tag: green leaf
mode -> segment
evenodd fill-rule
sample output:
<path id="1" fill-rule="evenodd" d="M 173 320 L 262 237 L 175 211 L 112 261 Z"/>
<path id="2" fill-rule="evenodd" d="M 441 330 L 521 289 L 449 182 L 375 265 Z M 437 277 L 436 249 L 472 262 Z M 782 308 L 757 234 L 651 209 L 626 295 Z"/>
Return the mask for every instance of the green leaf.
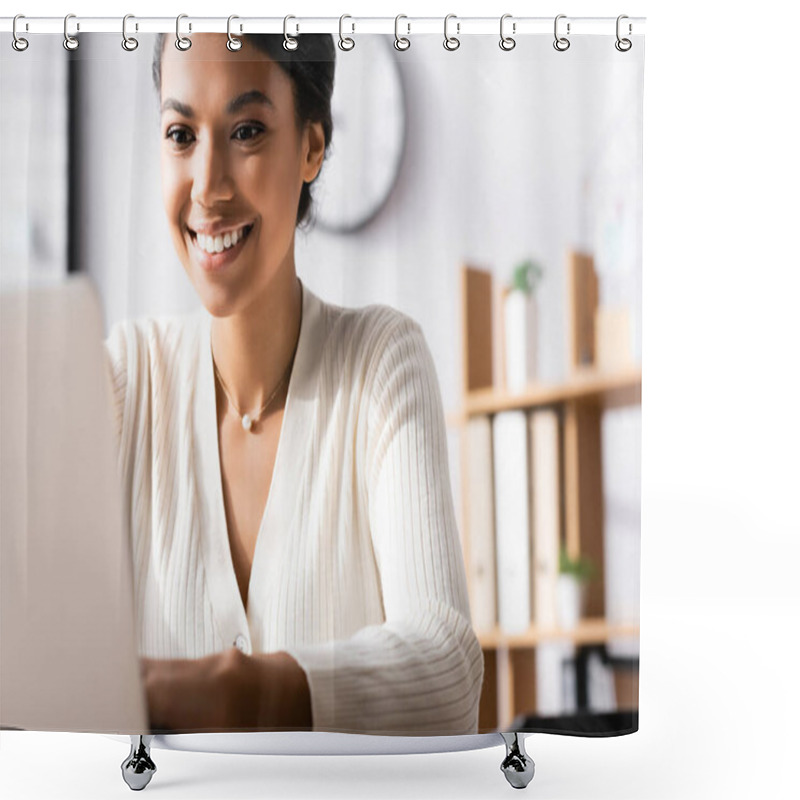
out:
<path id="1" fill-rule="evenodd" d="M 587 582 L 593 579 L 596 571 L 593 562 L 587 556 L 580 556 L 576 559 L 571 559 L 567 553 L 566 548 L 562 546 L 559 559 L 559 572 L 562 574 L 574 575 L 580 582 Z"/>
<path id="2" fill-rule="evenodd" d="M 510 286 L 512 290 L 522 291 L 529 294 L 535 291 L 542 277 L 543 269 L 538 263 L 529 259 L 515 266 L 513 271 Z"/>

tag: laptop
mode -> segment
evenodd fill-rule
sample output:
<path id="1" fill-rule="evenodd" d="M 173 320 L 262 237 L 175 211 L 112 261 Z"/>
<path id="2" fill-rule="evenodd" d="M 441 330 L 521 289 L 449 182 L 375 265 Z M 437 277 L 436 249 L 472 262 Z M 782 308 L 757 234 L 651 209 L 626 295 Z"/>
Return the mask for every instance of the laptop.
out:
<path id="1" fill-rule="evenodd" d="M 133 600 L 131 548 L 123 520 L 111 400 L 111 386 L 105 360 L 102 313 L 97 292 L 87 276 L 69 276 L 62 279 L 0 287 L 0 729 L 130 734 L 149 733 L 145 696 L 140 674 Z"/>

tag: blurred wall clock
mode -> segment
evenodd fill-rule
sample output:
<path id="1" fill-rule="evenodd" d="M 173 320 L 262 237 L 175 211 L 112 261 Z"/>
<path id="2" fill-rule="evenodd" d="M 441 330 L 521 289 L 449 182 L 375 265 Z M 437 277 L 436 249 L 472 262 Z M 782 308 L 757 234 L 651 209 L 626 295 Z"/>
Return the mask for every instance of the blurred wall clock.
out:
<path id="1" fill-rule="evenodd" d="M 313 189 L 316 223 L 323 230 L 339 233 L 351 233 L 363 228 L 375 217 L 387 201 L 399 173 L 406 139 L 406 106 L 402 80 L 391 36 L 369 35 L 355 38 L 356 44 L 350 52 L 337 49 L 335 79 L 332 100 L 333 131 L 330 149 Z"/>

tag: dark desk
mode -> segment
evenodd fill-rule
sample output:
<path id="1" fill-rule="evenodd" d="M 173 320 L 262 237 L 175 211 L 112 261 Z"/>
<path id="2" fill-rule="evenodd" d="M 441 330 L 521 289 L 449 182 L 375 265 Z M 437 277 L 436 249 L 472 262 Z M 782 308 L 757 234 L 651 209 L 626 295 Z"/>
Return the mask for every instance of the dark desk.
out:
<path id="1" fill-rule="evenodd" d="M 603 737 L 629 734 L 638 731 L 638 710 L 606 713 L 594 713 L 582 712 L 575 714 L 552 717 L 521 715 L 514 719 L 509 730 L 518 732 L 547 733 L 593 737 Z"/>

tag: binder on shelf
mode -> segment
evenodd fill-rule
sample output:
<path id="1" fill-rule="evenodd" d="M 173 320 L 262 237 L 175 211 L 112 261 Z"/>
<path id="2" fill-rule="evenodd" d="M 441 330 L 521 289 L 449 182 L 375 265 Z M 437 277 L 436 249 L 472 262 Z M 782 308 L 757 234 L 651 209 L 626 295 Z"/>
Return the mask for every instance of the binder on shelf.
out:
<path id="1" fill-rule="evenodd" d="M 543 716 L 556 716 L 577 712 L 577 678 L 575 668 L 575 645 L 565 641 L 552 641 L 544 643 L 537 647 L 535 656 L 536 660 L 535 674 L 537 707 L 536 713 Z"/>
<path id="2" fill-rule="evenodd" d="M 531 557 L 529 516 L 527 414 L 520 410 L 497 412 L 492 422 L 498 591 L 498 626 L 506 633 L 521 633 L 527 631 L 532 622 L 530 561 Z"/>
<path id="3" fill-rule="evenodd" d="M 495 518 L 493 482 L 492 427 L 490 417 L 483 415 L 470 418 L 467 423 L 466 453 L 467 465 L 467 528 L 470 533 L 470 541 L 468 569 L 470 600 L 473 627 L 478 632 L 488 632 L 494 630 L 497 624 L 497 592 L 495 550 Z"/>
<path id="4" fill-rule="evenodd" d="M 532 513 L 533 580 L 535 621 L 538 627 L 549 629 L 557 627 L 557 585 L 559 565 L 559 549 L 561 534 L 561 496 L 559 430 L 559 415 L 555 408 L 540 408 L 532 411 L 529 415 L 531 452 L 530 457 L 530 489 Z"/>
<path id="5" fill-rule="evenodd" d="M 566 275 L 567 279 L 568 337 L 568 350 L 569 364 L 572 370 L 593 366 L 596 362 L 596 348 L 595 317 L 599 302 L 599 291 L 597 274 L 594 268 L 594 258 L 589 254 L 572 251 L 568 255 Z"/>

